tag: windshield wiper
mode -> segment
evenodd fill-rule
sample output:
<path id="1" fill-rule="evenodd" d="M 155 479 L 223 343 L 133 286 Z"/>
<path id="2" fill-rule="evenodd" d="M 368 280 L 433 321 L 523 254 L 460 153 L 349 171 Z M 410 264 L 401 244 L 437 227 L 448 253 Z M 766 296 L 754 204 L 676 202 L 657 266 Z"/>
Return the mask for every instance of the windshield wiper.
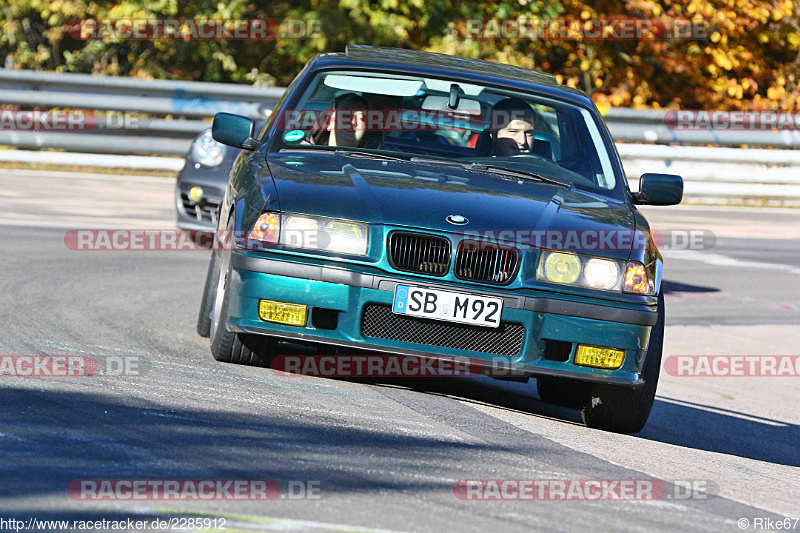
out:
<path id="1" fill-rule="evenodd" d="M 414 156 L 408 160 L 413 163 L 436 164 L 447 166 L 464 166 L 464 162 L 445 160 L 443 159 L 425 158 Z"/>
<path id="2" fill-rule="evenodd" d="M 356 150 L 347 150 L 338 148 L 334 146 L 329 146 L 310 145 L 294 148 L 282 148 L 279 152 L 331 152 L 337 155 L 348 157 L 370 158 L 383 160 L 402 161 L 406 163 L 407 159 L 371 152 Z"/>
<path id="3" fill-rule="evenodd" d="M 517 177 L 524 179 L 529 179 L 538 181 L 571 189 L 574 187 L 572 182 L 559 180 L 547 177 L 531 172 L 508 168 L 492 164 L 478 163 L 472 163 L 464 166 L 467 169 L 487 172 L 497 174 Z"/>
<path id="4" fill-rule="evenodd" d="M 351 157 L 386 160 L 407 162 L 409 160 L 403 158 L 365 151 L 335 149 L 334 154 L 347 157 Z"/>
<path id="5" fill-rule="evenodd" d="M 496 165 L 483 163 L 471 163 L 467 164 L 457 161 L 452 161 L 428 158 L 413 157 L 408 160 L 413 163 L 420 163 L 439 164 L 445 166 L 459 166 L 468 170 L 474 170 L 503 175 L 512 176 L 525 179 L 530 179 L 571 189 L 574 187 L 572 182 L 559 180 L 542 176 L 536 173 L 508 168 Z"/>
<path id="6" fill-rule="evenodd" d="M 305 146 L 301 148 L 285 148 L 279 151 L 332 151 L 337 155 L 360 158 L 428 164 L 436 164 L 444 166 L 458 166 L 468 170 L 473 170 L 537 181 L 571 189 L 575 187 L 572 182 L 559 180 L 547 177 L 531 172 L 513 169 L 497 165 L 482 163 L 467 163 L 442 159 L 426 158 L 414 156 L 408 159 L 377 153 L 359 150 L 350 150 L 327 146 Z"/>

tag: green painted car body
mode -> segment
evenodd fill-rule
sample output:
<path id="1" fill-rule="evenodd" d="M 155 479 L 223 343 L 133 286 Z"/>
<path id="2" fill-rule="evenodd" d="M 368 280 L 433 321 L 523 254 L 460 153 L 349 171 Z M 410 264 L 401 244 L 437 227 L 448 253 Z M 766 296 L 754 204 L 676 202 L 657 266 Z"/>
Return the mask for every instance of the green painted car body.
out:
<path id="1" fill-rule="evenodd" d="M 322 54 L 309 63 L 289 88 L 262 132 L 255 132 L 245 120 L 221 114 L 214 123 L 214 138 L 245 149 L 235 162 L 220 213 L 220 229 L 233 228 L 237 236 L 247 235 L 264 213 L 289 214 L 355 221 L 367 225 L 366 255 L 351 255 L 278 244 L 262 248 L 248 246 L 245 238 L 234 239 L 224 288 L 228 297 L 220 323 L 227 331 L 324 344 L 340 347 L 432 357 L 459 356 L 491 362 L 499 360 L 524 373 L 641 388 L 651 331 L 658 321 L 662 263 L 647 222 L 635 203 L 678 203 L 682 194 L 682 181 L 676 176 L 652 175 L 643 179 L 640 193 L 631 193 L 612 139 L 591 99 L 579 91 L 560 85 L 550 76 L 507 66 L 410 51 L 352 47 L 344 54 Z M 287 151 L 281 142 L 280 111 L 292 108 L 315 74 L 329 70 L 352 72 L 392 71 L 405 76 L 433 76 L 543 95 L 583 109 L 598 126 L 600 150 L 608 152 L 617 184 L 605 193 L 515 176 L 504 178 L 476 167 L 429 164 L 415 160 L 298 146 Z M 573 231 L 580 245 L 569 250 L 591 257 L 643 264 L 649 279 L 648 295 L 544 281 L 539 273 L 542 254 L 551 248 L 546 240 L 551 233 L 563 237 Z M 500 328 L 486 328 L 423 318 L 400 317 L 392 311 L 397 286 L 412 286 L 503 298 Z M 476 231 L 518 244 L 520 235 L 546 239 L 529 246 L 517 247 L 513 270 L 493 279 L 458 266 L 464 246 L 475 240 Z M 435 239 L 449 248 L 445 267 L 436 273 L 415 271 L 401 265 L 391 241 L 398 232 L 412 238 Z M 264 322 L 259 315 L 260 299 L 306 305 L 310 311 L 305 327 Z M 625 356 L 621 366 L 614 370 L 575 365 L 575 354 L 578 344 L 623 349 Z M 610 235 L 627 239 L 587 249 L 580 236 Z"/>

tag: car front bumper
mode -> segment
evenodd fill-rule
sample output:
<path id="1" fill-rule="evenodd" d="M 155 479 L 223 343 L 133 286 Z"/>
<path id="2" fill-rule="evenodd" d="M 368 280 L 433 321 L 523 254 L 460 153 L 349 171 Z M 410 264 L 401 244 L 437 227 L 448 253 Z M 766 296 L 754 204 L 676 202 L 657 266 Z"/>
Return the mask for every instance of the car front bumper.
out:
<path id="1" fill-rule="evenodd" d="M 233 251 L 228 326 L 231 331 L 272 335 L 286 339 L 383 352 L 430 357 L 462 357 L 485 361 L 492 369 L 501 366 L 514 374 L 544 375 L 639 387 L 643 382 L 640 375 L 652 325 L 656 323 L 657 310 L 647 306 L 621 306 L 583 298 L 530 296 L 499 288 L 481 290 L 427 280 L 405 278 L 378 271 L 371 273 L 319 264 L 271 259 L 244 251 Z M 387 310 L 392 304 L 397 283 L 408 283 L 446 290 L 503 297 L 504 303 L 501 321 L 512 325 L 520 338 L 509 354 L 506 339 L 478 341 L 480 351 L 452 346 L 459 343 L 458 328 L 463 327 L 463 334 L 476 339 L 495 328 L 478 328 L 415 318 L 412 327 L 423 327 L 421 331 L 402 331 L 410 323 L 391 325 L 398 317 Z M 309 306 L 308 322 L 305 328 L 265 322 L 259 318 L 258 303 L 263 299 Z M 614 371 L 574 365 L 575 350 L 578 344 L 609 347 L 626 351 L 622 367 Z M 317 310 L 337 317 L 335 326 L 316 327 L 314 318 Z M 550 347 L 554 341 L 570 348 L 554 358 Z M 432 332 L 422 341 L 419 333 Z M 382 315 L 375 319 L 375 310 Z M 525 331 L 519 334 L 520 324 Z"/>
<path id="2" fill-rule="evenodd" d="M 200 231 L 214 231 L 217 227 L 218 210 L 224 194 L 230 167 L 229 163 L 223 164 L 217 167 L 203 167 L 192 163 L 188 158 L 185 166 L 181 171 L 176 182 L 175 199 L 177 225 L 180 229 Z M 194 187 L 201 187 L 204 193 L 202 199 L 197 202 L 191 200 L 189 192 Z"/>

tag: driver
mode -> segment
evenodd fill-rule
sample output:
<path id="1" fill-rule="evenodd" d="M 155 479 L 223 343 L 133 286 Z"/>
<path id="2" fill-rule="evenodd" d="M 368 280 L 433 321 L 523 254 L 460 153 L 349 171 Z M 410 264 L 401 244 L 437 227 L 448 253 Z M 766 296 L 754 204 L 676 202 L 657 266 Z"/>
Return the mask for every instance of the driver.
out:
<path id="1" fill-rule="evenodd" d="M 536 116 L 531 106 L 519 98 L 508 98 L 497 103 L 490 112 L 490 134 L 492 141 L 491 156 L 507 156 L 519 154 L 530 153 L 534 142 Z"/>

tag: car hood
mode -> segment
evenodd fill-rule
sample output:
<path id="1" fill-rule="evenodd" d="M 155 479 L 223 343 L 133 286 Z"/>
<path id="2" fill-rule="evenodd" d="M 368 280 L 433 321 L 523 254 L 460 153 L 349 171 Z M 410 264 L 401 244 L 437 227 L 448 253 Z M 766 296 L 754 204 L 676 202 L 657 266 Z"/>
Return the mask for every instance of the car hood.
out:
<path id="1" fill-rule="evenodd" d="M 331 153 L 294 152 L 269 155 L 268 163 L 281 211 L 348 219 L 370 223 L 459 233 L 490 232 L 496 236 L 502 231 L 574 230 L 579 231 L 634 230 L 635 222 L 630 206 L 613 199 L 583 191 L 526 179 L 508 178 L 458 167 L 344 156 Z M 469 219 L 466 225 L 455 225 L 447 221 L 449 215 L 461 215 Z M 628 258 L 629 249 L 601 254 L 622 258 Z"/>

